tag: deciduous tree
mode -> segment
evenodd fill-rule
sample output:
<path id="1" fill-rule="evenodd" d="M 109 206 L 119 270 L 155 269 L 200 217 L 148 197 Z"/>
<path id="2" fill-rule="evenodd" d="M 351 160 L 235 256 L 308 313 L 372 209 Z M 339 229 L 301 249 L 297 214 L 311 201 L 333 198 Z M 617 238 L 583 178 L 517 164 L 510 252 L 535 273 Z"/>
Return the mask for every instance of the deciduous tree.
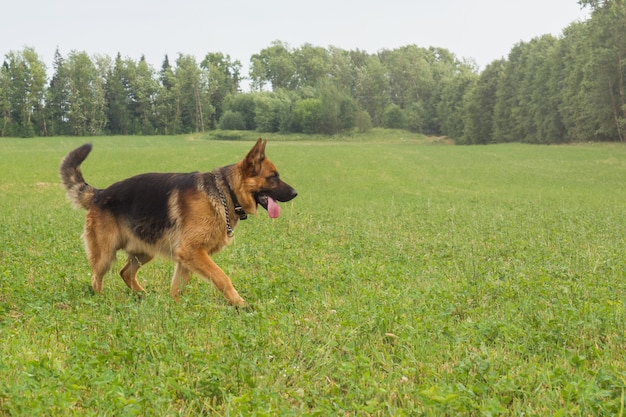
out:
<path id="1" fill-rule="evenodd" d="M 252 55 L 251 62 L 250 76 L 252 83 L 252 87 L 257 91 L 264 91 L 266 85 L 270 84 L 271 88 L 275 90 L 280 88 L 287 89 L 292 89 L 297 86 L 296 65 L 293 54 L 290 47 L 285 43 L 278 41 L 274 41 L 271 46 L 262 50 L 257 54 Z"/>
<path id="2" fill-rule="evenodd" d="M 28 47 L 21 51 L 12 51 L 7 54 L 4 66 L 4 77 L 8 84 L 5 93 L 8 99 L 9 111 L 12 122 L 12 134 L 17 136 L 28 137 L 34 136 L 36 133 L 46 135 L 47 131 L 43 104 L 45 93 L 46 77 L 45 66 L 33 48 Z"/>
<path id="3" fill-rule="evenodd" d="M 494 143 L 493 128 L 493 122 L 497 89 L 500 83 L 500 79 L 506 62 L 502 59 L 491 62 L 482 72 L 475 85 L 471 86 L 464 97 L 464 108 L 463 112 L 464 124 L 464 128 L 463 135 L 457 139 L 461 142 L 467 144 L 485 144 Z"/>
<path id="4" fill-rule="evenodd" d="M 200 65 L 204 72 L 208 83 L 208 92 L 211 104 L 214 110 L 209 118 L 211 127 L 215 127 L 223 112 L 223 103 L 225 98 L 229 95 L 239 93 L 239 85 L 241 77 L 241 63 L 237 60 L 232 61 L 229 55 L 225 55 L 221 53 L 208 53 L 205 57 Z"/>
<path id="5" fill-rule="evenodd" d="M 210 101 L 210 96 L 208 92 L 208 81 L 206 77 L 206 73 L 202 72 L 194 57 L 190 55 L 180 54 L 176 62 L 176 69 L 175 73 L 176 83 L 178 87 L 177 91 L 180 101 L 180 116 L 184 130 L 190 132 L 201 132 L 207 129 L 210 118 L 214 111 Z"/>

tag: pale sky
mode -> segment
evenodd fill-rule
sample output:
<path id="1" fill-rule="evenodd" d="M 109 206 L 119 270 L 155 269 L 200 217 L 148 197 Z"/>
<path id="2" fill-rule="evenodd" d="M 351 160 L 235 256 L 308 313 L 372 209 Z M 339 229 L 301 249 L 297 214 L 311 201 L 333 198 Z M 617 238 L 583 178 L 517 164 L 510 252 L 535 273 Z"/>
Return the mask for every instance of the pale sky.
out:
<path id="1" fill-rule="evenodd" d="M 359 49 L 370 53 L 412 44 L 422 47 L 443 47 L 454 53 L 458 58 L 473 58 L 481 69 L 494 60 L 505 57 L 516 43 L 549 33 L 558 36 L 570 23 L 588 18 L 588 10 L 580 8 L 576 0 L 400 0 L 370 1 L 315 0 L 304 3 L 293 0 L 130 0 L 31 0 L 5 2 L 0 23 L 0 58 L 10 51 L 20 51 L 26 46 L 33 47 L 48 66 L 48 76 L 52 73 L 51 63 L 56 47 L 64 57 L 73 50 L 86 52 L 90 55 L 122 56 L 138 60 L 142 54 L 155 69 L 160 68 L 166 53 L 174 61 L 179 53 L 195 55 L 199 61 L 209 52 L 221 52 L 241 61 L 246 73 L 251 56 L 269 46 L 275 40 L 286 42 L 292 47 L 298 47 L 305 43 L 323 47 L 335 46 L 346 50 Z"/>

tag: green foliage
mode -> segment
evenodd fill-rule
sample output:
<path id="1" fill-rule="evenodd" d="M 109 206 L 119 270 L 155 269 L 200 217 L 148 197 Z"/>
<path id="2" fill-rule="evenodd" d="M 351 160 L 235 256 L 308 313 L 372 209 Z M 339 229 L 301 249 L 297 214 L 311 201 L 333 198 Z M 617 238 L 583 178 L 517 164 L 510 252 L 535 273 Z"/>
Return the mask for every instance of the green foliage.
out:
<path id="1" fill-rule="evenodd" d="M 352 129 L 354 126 L 354 121 L 357 108 L 356 104 L 350 97 L 338 90 L 334 83 L 325 82 L 320 84 L 316 90 L 316 95 L 319 99 L 321 104 L 319 108 L 313 116 L 316 126 L 314 131 L 307 133 L 319 133 L 331 135 L 343 131 Z"/>
<path id="2" fill-rule="evenodd" d="M 262 93 L 254 97 L 255 104 L 254 115 L 254 122 L 258 131 L 263 132 L 267 132 L 290 131 L 292 124 L 292 115 L 291 111 L 292 101 L 288 93 L 283 90 L 271 93 Z"/>
<path id="3" fill-rule="evenodd" d="M 306 99 L 302 99 L 295 103 L 293 113 L 293 127 L 295 132 L 300 132 L 308 134 L 317 133 L 321 130 L 320 124 L 319 122 L 323 107 L 323 103 L 321 99 L 313 98 Z"/>
<path id="4" fill-rule="evenodd" d="M 96 65 L 86 53 L 73 51 L 69 55 L 65 63 L 69 85 L 69 94 L 68 98 L 69 106 L 67 113 L 68 125 L 73 135 L 95 135 L 102 134 L 106 125 L 105 112 L 104 82 L 102 78 L 98 76 L 98 69 Z"/>
<path id="5" fill-rule="evenodd" d="M 159 98 L 156 103 L 155 108 L 157 116 L 155 124 L 160 134 L 172 134 L 179 133 L 184 130 L 182 126 L 182 122 L 180 118 L 180 105 L 179 82 L 176 77 L 174 70 L 170 64 L 168 56 L 166 55 L 159 74 L 159 82 L 161 87 L 159 91 Z"/>
<path id="6" fill-rule="evenodd" d="M 364 133 L 369 131 L 373 128 L 371 118 L 368 112 L 364 111 L 358 111 L 355 116 L 355 125 L 359 133 Z"/>
<path id="7" fill-rule="evenodd" d="M 2 102 L 4 125 L 2 129 L 10 135 L 21 137 L 32 137 L 36 135 L 35 126 L 42 128 L 43 112 L 45 88 L 45 66 L 33 48 L 25 48 L 22 52 L 8 52 L 2 71 Z"/>
<path id="8" fill-rule="evenodd" d="M 215 109 L 211 104 L 210 99 L 207 94 L 208 84 L 208 80 L 204 77 L 193 56 L 180 54 L 176 62 L 176 72 L 178 101 L 180 108 L 181 125 L 185 127 L 188 132 L 201 132 L 206 130 L 209 126 L 209 119 L 213 114 Z"/>
<path id="9" fill-rule="evenodd" d="M 383 116 L 382 125 L 384 128 L 395 129 L 404 129 L 407 124 L 406 116 L 404 112 L 401 107 L 395 104 L 389 104 L 385 109 Z"/>
<path id="10" fill-rule="evenodd" d="M 507 67 L 511 77 L 519 88 L 515 96 L 513 105 L 509 102 L 502 105 L 510 107 L 509 111 L 516 115 L 517 122 L 507 122 L 508 126 L 501 126 L 501 130 L 508 130 L 511 138 L 530 143 L 542 143 L 548 141 L 554 142 L 555 138 L 562 138 L 565 133 L 562 128 L 558 111 L 560 101 L 558 87 L 551 95 L 550 88 L 554 85 L 560 85 L 560 74 L 551 70 L 559 60 L 553 58 L 557 49 L 557 40 L 549 34 L 540 38 L 536 38 L 525 44 L 521 44 L 519 54 L 514 61 L 510 61 Z M 505 76 L 504 82 L 509 82 Z M 499 104 L 495 103 L 497 109 Z"/>
<path id="11" fill-rule="evenodd" d="M 127 70 L 125 67 L 128 63 L 123 61 L 120 54 L 118 52 L 113 68 L 109 70 L 106 79 L 106 96 L 108 119 L 108 129 L 111 134 L 128 134 L 130 130 L 129 111 L 131 97 L 129 93 L 130 86 L 129 81 L 130 76 L 126 74 Z"/>
<path id="12" fill-rule="evenodd" d="M 369 113 L 375 127 L 381 127 L 384 110 L 386 105 L 390 103 L 390 96 L 379 93 L 383 91 L 389 91 L 389 82 L 385 68 L 379 57 L 375 56 L 362 57 L 362 63 L 355 68 L 354 83 L 355 97 L 359 107 Z"/>
<path id="13" fill-rule="evenodd" d="M 397 49 L 381 51 L 380 56 L 381 61 L 385 67 L 389 80 L 390 95 L 393 103 L 401 108 L 404 108 L 415 101 L 415 97 L 427 97 L 432 94 L 432 90 L 435 85 L 432 72 L 433 68 L 429 63 L 429 58 L 430 52 L 414 45 L 411 45 Z"/>
<path id="14" fill-rule="evenodd" d="M 226 97 L 224 104 L 225 111 L 232 111 L 241 114 L 244 120 L 244 130 L 256 130 L 255 115 L 256 99 L 258 95 L 247 93 L 245 94 L 232 94 Z"/>
<path id="15" fill-rule="evenodd" d="M 273 90 L 282 89 L 294 89 L 297 85 L 297 80 L 294 75 L 296 70 L 296 64 L 290 47 L 286 44 L 279 41 L 274 41 L 270 47 L 263 49 L 260 53 L 256 54 L 251 57 L 251 70 L 250 74 L 254 88 L 263 91 L 266 84 L 270 83 Z"/>
<path id="16" fill-rule="evenodd" d="M 131 294 L 114 270 L 106 276 L 104 295 L 91 295 L 89 270 L 80 238 L 85 212 L 71 209 L 57 180 L 57 163 L 67 151 L 89 139 L 95 148 L 82 169 L 88 181 L 99 187 L 143 171 L 190 171 L 230 163 L 250 149 L 255 132 L 240 132 L 241 141 L 205 141 L 209 134 L 169 137 L 97 137 L 0 141 L 0 179 L 3 226 L 0 240 L 0 415 L 395 415 L 618 415 L 623 411 L 624 379 L 626 228 L 620 208 L 625 196 L 626 148 L 618 144 L 562 146 L 503 145 L 480 147 L 440 146 L 404 131 L 373 130 L 367 134 L 323 141 L 297 140 L 300 136 L 271 135 L 268 155 L 300 193 L 273 222 L 262 212 L 237 226 L 235 243 L 215 258 L 256 310 L 237 314 L 211 286 L 193 277 L 178 304 L 167 293 L 174 266 L 158 259 L 140 269 L 139 278 L 148 291 L 141 297 Z"/>
<path id="17" fill-rule="evenodd" d="M 464 108 L 464 98 L 474 86 L 478 78 L 477 74 L 467 70 L 450 78 L 447 82 L 443 84 L 441 98 L 437 106 L 437 119 L 440 126 L 441 133 L 447 136 L 457 138 L 463 137 L 465 129 L 464 120 L 459 114 L 463 114 Z"/>
<path id="18" fill-rule="evenodd" d="M 224 110 L 223 103 L 226 97 L 239 91 L 241 64 L 238 60 L 232 61 L 229 55 L 225 55 L 221 53 L 208 53 L 200 65 L 206 74 L 208 85 L 208 92 L 212 107 L 216 110 L 210 116 L 210 126 L 215 127 L 216 123 L 221 117 Z"/>
<path id="19" fill-rule="evenodd" d="M 424 132 L 424 122 L 425 112 L 422 104 L 418 103 L 412 103 L 408 108 L 404 110 L 404 113 L 406 118 L 405 125 L 408 130 L 412 132 Z"/>
<path id="20" fill-rule="evenodd" d="M 570 32 L 572 39 L 567 45 L 566 51 L 576 65 L 572 65 L 572 73 L 569 79 L 567 94 L 577 100 L 566 103 L 569 118 L 566 122 L 588 130 L 592 129 L 592 139 L 626 141 L 626 134 L 621 127 L 626 116 L 626 97 L 624 81 L 626 77 L 626 66 L 623 59 L 626 54 L 626 31 L 623 24 L 626 18 L 626 4 L 622 1 L 606 1 L 604 2 L 590 2 L 594 10 L 590 21 L 583 25 L 575 25 Z M 594 103 L 594 106 L 583 106 L 583 102 Z M 574 90 L 577 85 L 578 91 Z"/>
<path id="21" fill-rule="evenodd" d="M 243 115 L 239 112 L 228 110 L 222 114 L 219 123 L 219 128 L 222 130 L 246 130 L 246 123 Z"/>
<path id="22" fill-rule="evenodd" d="M 138 134 L 147 135 L 156 133 L 156 118 L 153 109 L 155 109 L 157 92 L 159 87 L 153 69 L 147 63 L 143 56 L 139 61 L 135 68 L 131 67 L 133 71 L 130 83 L 130 112 L 132 123 L 132 131 Z"/>
<path id="23" fill-rule="evenodd" d="M 469 88 L 463 100 L 463 123 L 464 127 L 463 136 L 458 139 L 457 143 L 471 144 L 487 144 L 496 142 L 493 136 L 493 120 L 497 96 L 496 96 L 500 82 L 500 78 L 505 64 L 505 60 L 499 60 L 493 62 L 486 67 L 479 77 L 475 84 Z"/>

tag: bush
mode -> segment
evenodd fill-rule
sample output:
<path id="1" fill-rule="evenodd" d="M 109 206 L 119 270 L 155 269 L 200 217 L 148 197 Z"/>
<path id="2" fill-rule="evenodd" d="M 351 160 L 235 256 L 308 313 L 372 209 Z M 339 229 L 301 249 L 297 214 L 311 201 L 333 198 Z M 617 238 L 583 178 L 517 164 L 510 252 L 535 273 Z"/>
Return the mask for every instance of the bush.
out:
<path id="1" fill-rule="evenodd" d="M 367 111 L 361 110 L 356 113 L 355 118 L 355 125 L 359 133 L 364 133 L 369 131 L 373 128 L 371 117 Z"/>
<path id="2" fill-rule="evenodd" d="M 240 112 L 228 110 L 223 113 L 223 114 L 219 121 L 219 128 L 222 130 L 246 130 L 246 123 L 243 116 Z"/>
<path id="3" fill-rule="evenodd" d="M 257 130 L 261 132 L 283 132 L 291 130 L 291 99 L 286 91 L 280 90 L 279 91 L 268 93 L 259 93 L 256 98 L 255 105 L 255 116 L 254 118 Z"/>
<path id="4" fill-rule="evenodd" d="M 320 99 L 311 98 L 305 99 L 296 102 L 293 112 L 293 123 L 295 131 L 309 134 L 321 132 L 320 125 L 320 116 L 322 112 L 323 103 Z"/>
<path id="5" fill-rule="evenodd" d="M 404 129 L 406 125 L 406 116 L 403 110 L 399 106 L 394 104 L 389 104 L 385 109 L 383 115 L 383 127 L 393 129 Z"/>
<path id="6" fill-rule="evenodd" d="M 413 103 L 404 111 L 405 119 L 405 127 L 408 131 L 419 133 L 423 131 L 423 124 L 422 119 L 423 110 L 422 106 L 418 103 Z"/>
<path id="7" fill-rule="evenodd" d="M 239 93 L 235 94 L 231 94 L 225 98 L 224 109 L 226 111 L 230 110 L 241 114 L 245 123 L 245 130 L 255 130 L 257 127 L 255 121 L 256 94 L 250 93 Z"/>

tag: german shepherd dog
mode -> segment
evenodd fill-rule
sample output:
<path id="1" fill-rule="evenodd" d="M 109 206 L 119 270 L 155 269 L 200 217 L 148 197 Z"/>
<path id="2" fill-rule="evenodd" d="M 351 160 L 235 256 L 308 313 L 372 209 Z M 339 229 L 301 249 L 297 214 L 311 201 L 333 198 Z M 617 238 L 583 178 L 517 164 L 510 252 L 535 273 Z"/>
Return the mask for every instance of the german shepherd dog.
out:
<path id="1" fill-rule="evenodd" d="M 92 286 L 95 293 L 103 291 L 103 277 L 108 271 L 118 250 L 122 249 L 129 255 L 120 273 L 126 285 L 134 291 L 145 291 L 136 279 L 138 269 L 159 254 L 177 262 L 171 284 L 171 294 L 177 300 L 182 287 L 187 283 L 192 272 L 213 283 L 224 295 L 230 304 L 238 307 L 247 305 L 232 285 L 231 280 L 210 257 L 232 242 L 235 225 L 249 214 L 256 214 L 259 203 L 266 210 L 271 218 L 277 218 L 281 212 L 277 202 L 288 202 L 298 195 L 295 189 L 280 179 L 277 169 L 265 156 L 266 141 L 259 139 L 246 156 L 236 164 L 217 168 L 210 172 L 174 173 L 150 173 L 138 175 L 113 184 L 106 189 L 98 189 L 86 183 L 79 167 L 93 147 L 88 143 L 70 152 L 61 162 L 60 174 L 68 199 L 76 206 L 87 210 L 83 237 L 89 262 L 92 270 Z"/>

